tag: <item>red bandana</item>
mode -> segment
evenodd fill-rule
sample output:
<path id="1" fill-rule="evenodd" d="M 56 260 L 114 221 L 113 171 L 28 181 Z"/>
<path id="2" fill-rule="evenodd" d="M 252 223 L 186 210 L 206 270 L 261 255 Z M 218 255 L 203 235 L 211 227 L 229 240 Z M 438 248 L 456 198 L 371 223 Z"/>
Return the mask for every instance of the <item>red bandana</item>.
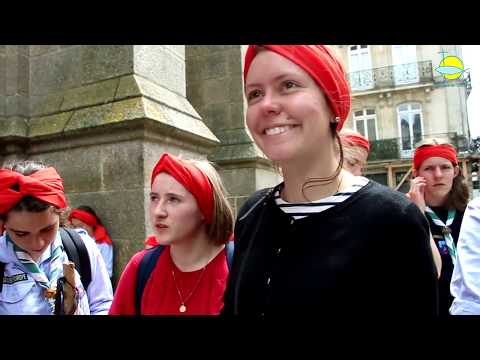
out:
<path id="1" fill-rule="evenodd" d="M 370 149 L 370 145 L 368 139 L 360 135 L 340 135 L 341 139 L 353 146 L 359 146 L 365 148 L 369 153 Z"/>
<path id="2" fill-rule="evenodd" d="M 458 163 L 457 157 L 456 155 L 456 151 L 454 147 L 449 145 L 427 145 L 425 146 L 421 146 L 415 150 L 413 160 L 414 164 L 414 168 L 418 170 L 423 162 L 427 159 L 431 157 L 441 157 L 446 159 L 452 162 L 452 164 L 457 165 Z"/>
<path id="3" fill-rule="evenodd" d="M 106 230 L 103 226 L 98 223 L 97 219 L 93 215 L 88 212 L 78 209 L 73 209 L 68 218 L 70 222 L 74 218 L 75 218 L 90 226 L 94 229 L 94 238 L 97 243 L 105 243 L 110 245 L 114 245 Z"/>
<path id="4" fill-rule="evenodd" d="M 159 244 L 156 239 L 156 236 L 154 235 L 150 235 L 145 239 L 144 244 L 147 245 L 148 245 L 152 247 L 158 246 Z"/>
<path id="5" fill-rule="evenodd" d="M 0 169 L 0 214 L 5 214 L 9 211 L 24 197 L 28 195 L 61 209 L 66 207 L 67 203 L 61 178 L 57 172 L 52 166 L 38 171 L 30 175 L 25 176 L 17 172 L 6 169 Z M 19 190 L 13 190 L 14 185 L 18 185 Z"/>
<path id="6" fill-rule="evenodd" d="M 165 172 L 176 179 L 181 184 L 194 196 L 207 224 L 211 224 L 213 217 L 214 200 L 213 195 L 213 189 L 209 179 L 202 171 L 195 166 L 185 162 L 168 153 L 164 153 L 153 169 L 151 179 L 151 185 L 152 185 L 156 176 L 161 172 Z"/>
<path id="7" fill-rule="evenodd" d="M 343 66 L 334 53 L 326 47 L 322 45 L 249 45 L 245 56 L 244 75 L 244 82 L 245 82 L 250 66 L 256 54 L 256 48 L 260 46 L 285 57 L 306 71 L 317 83 L 323 91 L 328 101 L 333 112 L 340 120 L 337 126 L 337 131 L 340 131 L 349 114 L 351 103 L 351 97 L 349 85 Z"/>

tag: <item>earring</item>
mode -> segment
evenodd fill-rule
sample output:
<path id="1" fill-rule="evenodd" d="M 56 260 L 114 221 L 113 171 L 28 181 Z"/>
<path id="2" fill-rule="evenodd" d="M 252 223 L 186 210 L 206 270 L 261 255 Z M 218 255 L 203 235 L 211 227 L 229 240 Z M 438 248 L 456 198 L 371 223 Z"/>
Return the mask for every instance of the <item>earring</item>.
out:
<path id="1" fill-rule="evenodd" d="M 332 123 L 338 124 L 340 122 L 340 118 L 337 116 L 336 116 L 333 121 Z"/>

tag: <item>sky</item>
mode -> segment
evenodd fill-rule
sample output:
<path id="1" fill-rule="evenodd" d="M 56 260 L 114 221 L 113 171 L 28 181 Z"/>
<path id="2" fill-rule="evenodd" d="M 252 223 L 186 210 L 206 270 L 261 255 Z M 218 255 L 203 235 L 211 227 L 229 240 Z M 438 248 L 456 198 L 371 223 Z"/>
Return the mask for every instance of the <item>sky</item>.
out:
<path id="1" fill-rule="evenodd" d="M 464 68 L 469 70 L 472 83 L 472 89 L 467 101 L 468 120 L 470 125 L 471 137 L 474 138 L 480 135 L 480 45 L 462 45 L 462 59 L 464 64 Z"/>

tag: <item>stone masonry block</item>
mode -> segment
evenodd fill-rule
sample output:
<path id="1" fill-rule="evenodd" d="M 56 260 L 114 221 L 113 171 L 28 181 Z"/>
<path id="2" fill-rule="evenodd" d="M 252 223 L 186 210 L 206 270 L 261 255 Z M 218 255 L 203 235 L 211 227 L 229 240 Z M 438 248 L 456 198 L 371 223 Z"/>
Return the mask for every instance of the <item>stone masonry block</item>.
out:
<path id="1" fill-rule="evenodd" d="M 30 56 L 38 56 L 43 55 L 47 53 L 58 51 L 61 47 L 58 45 L 30 45 L 29 48 L 29 52 Z"/>
<path id="2" fill-rule="evenodd" d="M 118 88 L 115 96 L 115 100 L 119 100 L 130 97 L 137 97 L 142 95 L 134 75 L 128 75 L 120 78 Z"/>
<path id="3" fill-rule="evenodd" d="M 29 107 L 28 98 L 23 95 L 11 95 L 5 97 L 5 112 L 6 116 L 16 116 L 29 117 Z"/>
<path id="4" fill-rule="evenodd" d="M 106 123 L 106 119 L 108 115 L 112 110 L 112 104 L 107 104 L 98 106 L 85 108 L 75 111 L 72 117 L 68 123 L 65 129 L 66 131 L 77 130 L 86 128 L 90 128 L 102 125 Z"/>
<path id="5" fill-rule="evenodd" d="M 6 65 L 6 56 L 0 53 L 0 96 L 5 95 L 6 95 L 6 70 L 7 72 Z"/>
<path id="6" fill-rule="evenodd" d="M 89 45 L 87 46 L 82 46 L 81 65 L 83 72 L 82 82 L 85 84 L 133 73 L 133 45 Z"/>
<path id="7" fill-rule="evenodd" d="M 227 190 L 230 195 L 249 195 L 255 191 L 255 168 L 240 168 L 238 169 L 228 169 L 219 171 L 225 186 Z"/>
<path id="8" fill-rule="evenodd" d="M 62 91 L 80 86 L 82 79 L 82 68 L 79 64 L 83 48 L 82 46 L 75 46 L 51 53 L 46 53 L 41 56 L 30 57 L 30 93 L 33 95 L 46 95 L 50 93 Z"/>
<path id="9" fill-rule="evenodd" d="M 8 118 L 0 119 L 0 139 L 3 137 L 11 136 L 26 137 L 28 129 L 28 122 L 27 118 L 14 116 Z M 0 142 L 1 144 L 1 139 Z"/>
<path id="10" fill-rule="evenodd" d="M 119 79 L 113 79 L 96 83 L 65 91 L 64 98 L 61 109 L 62 111 L 99 104 L 104 104 L 113 101 L 117 87 L 118 87 Z"/>
<path id="11" fill-rule="evenodd" d="M 141 142 L 135 141 L 131 141 L 105 146 L 101 149 L 101 160 L 103 183 L 104 189 L 108 191 L 128 190 L 140 188 L 143 189 L 144 185 L 144 180 L 143 175 L 144 171 L 143 164 L 143 146 Z"/>
<path id="12" fill-rule="evenodd" d="M 185 97 L 173 92 L 166 88 L 158 85 L 144 78 L 135 75 L 135 79 L 140 90 L 142 95 L 148 98 L 165 105 L 191 115 L 195 117 L 200 117 L 195 109 Z"/>
<path id="13" fill-rule="evenodd" d="M 153 82 L 166 88 L 183 96 L 186 96 L 185 81 L 185 61 L 174 54 L 163 46 L 157 45 L 136 45 L 134 52 L 134 69 L 135 73 Z"/>
<path id="14" fill-rule="evenodd" d="M 45 95 L 30 95 L 30 115 L 36 117 L 55 113 L 60 111 L 61 106 L 63 102 L 63 92 L 58 92 Z"/>
<path id="15" fill-rule="evenodd" d="M 64 131 L 69 119 L 72 117 L 73 113 L 71 112 L 66 112 L 62 113 L 41 117 L 33 118 L 30 120 L 29 135 L 31 137 L 42 136 L 60 133 Z"/>
<path id="16" fill-rule="evenodd" d="M 226 82 L 226 78 L 214 78 L 210 79 L 204 80 L 202 88 L 205 93 L 205 97 L 204 98 L 206 103 L 210 104 L 214 104 L 223 103 L 229 102 L 229 90 L 225 91 L 226 87 L 228 90 L 228 82 Z"/>

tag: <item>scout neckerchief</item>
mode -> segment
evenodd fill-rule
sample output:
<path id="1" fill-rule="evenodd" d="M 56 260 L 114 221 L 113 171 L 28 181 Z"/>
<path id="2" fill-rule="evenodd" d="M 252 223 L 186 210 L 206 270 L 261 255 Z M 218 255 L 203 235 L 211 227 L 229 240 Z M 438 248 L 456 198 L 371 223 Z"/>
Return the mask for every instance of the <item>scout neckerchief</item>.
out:
<path id="1" fill-rule="evenodd" d="M 55 303 L 55 296 L 57 284 L 57 280 L 63 271 L 63 262 L 64 254 L 61 241 L 55 240 L 51 246 L 50 266 L 50 270 L 48 275 L 43 271 L 31 257 L 30 254 L 18 246 L 11 240 L 7 233 L 7 240 L 11 241 L 16 255 L 18 259 L 24 266 L 33 278 L 41 287 L 45 289 L 44 294 L 48 301 L 53 314 Z"/>
<path id="2" fill-rule="evenodd" d="M 456 249 L 455 244 L 453 238 L 451 234 L 451 229 L 448 227 L 453 223 L 454 217 L 455 219 L 456 209 L 450 210 L 449 209 L 446 223 L 443 223 L 433 210 L 427 206 L 425 209 L 425 211 L 430 217 L 434 223 L 436 225 L 440 227 L 443 235 L 450 255 L 454 266 L 456 262 Z"/>

